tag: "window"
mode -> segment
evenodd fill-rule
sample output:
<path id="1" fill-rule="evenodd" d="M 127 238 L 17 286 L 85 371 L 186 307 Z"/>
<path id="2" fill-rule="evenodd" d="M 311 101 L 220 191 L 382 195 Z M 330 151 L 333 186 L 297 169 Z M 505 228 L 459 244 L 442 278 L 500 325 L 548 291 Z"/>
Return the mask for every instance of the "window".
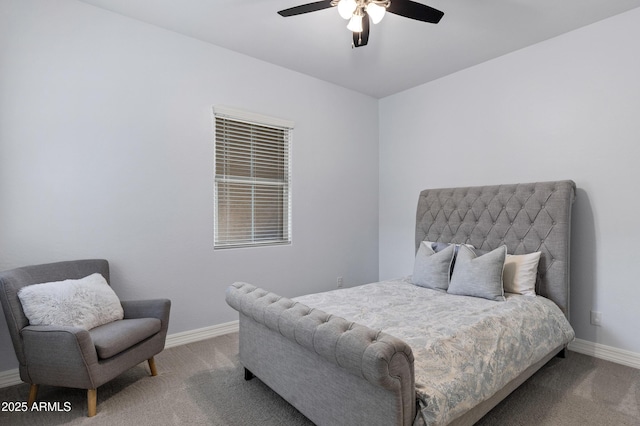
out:
<path id="1" fill-rule="evenodd" d="M 292 122 L 226 108 L 214 107 L 215 132 L 214 249 L 281 244 L 291 244 L 291 146 Z"/>

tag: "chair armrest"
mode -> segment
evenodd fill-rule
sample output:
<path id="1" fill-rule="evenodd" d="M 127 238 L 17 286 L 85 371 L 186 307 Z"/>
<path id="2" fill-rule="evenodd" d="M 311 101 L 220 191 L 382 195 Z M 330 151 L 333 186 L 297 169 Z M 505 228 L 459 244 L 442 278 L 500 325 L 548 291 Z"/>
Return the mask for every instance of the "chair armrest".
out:
<path id="1" fill-rule="evenodd" d="M 82 328 L 67 326 L 30 326 L 25 327 L 21 330 L 28 373 L 33 383 L 82 388 L 86 389 L 95 388 L 93 381 L 89 372 L 92 367 L 98 364 L 98 357 L 92 340 L 88 331 Z"/>
<path id="2" fill-rule="evenodd" d="M 72 348 L 77 349 L 90 358 L 94 354 L 97 363 L 97 356 L 94 345 L 88 330 L 82 328 L 70 326 L 55 326 L 51 325 L 43 326 L 34 326 L 30 325 L 23 328 L 21 332 L 25 344 L 25 348 L 41 350 L 49 358 L 57 355 L 62 356 Z"/>
<path id="3" fill-rule="evenodd" d="M 154 299 L 150 300 L 120 301 L 124 311 L 124 319 L 145 318 L 157 318 L 161 320 L 162 326 L 164 328 L 168 327 L 169 316 L 170 312 L 171 302 L 169 299 Z"/>

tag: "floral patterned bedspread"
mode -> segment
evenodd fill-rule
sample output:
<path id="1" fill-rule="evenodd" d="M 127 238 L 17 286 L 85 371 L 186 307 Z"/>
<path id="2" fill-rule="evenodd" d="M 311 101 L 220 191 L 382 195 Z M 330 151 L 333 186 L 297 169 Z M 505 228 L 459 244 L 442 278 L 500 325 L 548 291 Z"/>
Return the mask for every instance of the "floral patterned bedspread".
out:
<path id="1" fill-rule="evenodd" d="M 493 301 L 472 297 L 451 295 L 411 284 L 408 278 L 404 278 L 298 297 L 294 300 L 326 312 L 393 335 L 408 343 L 414 352 L 416 393 L 419 409 L 414 425 L 445 425 L 492 395 L 531 365 L 540 360 L 553 349 L 574 339 L 574 332 L 562 312 L 551 300 L 538 296 L 507 295 L 506 301 Z"/>

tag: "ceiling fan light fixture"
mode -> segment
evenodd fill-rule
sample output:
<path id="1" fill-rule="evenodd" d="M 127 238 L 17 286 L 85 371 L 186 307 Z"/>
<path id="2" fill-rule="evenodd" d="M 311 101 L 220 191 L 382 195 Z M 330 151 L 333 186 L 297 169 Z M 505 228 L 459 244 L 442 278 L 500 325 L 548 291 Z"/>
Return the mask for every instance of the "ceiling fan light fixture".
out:
<path id="1" fill-rule="evenodd" d="M 338 11 L 340 15 L 343 19 L 348 19 L 352 18 L 352 16 L 357 7 L 356 0 L 340 0 L 337 5 Z"/>
<path id="2" fill-rule="evenodd" d="M 372 1 L 366 5 L 366 11 L 371 18 L 372 22 L 375 24 L 379 23 L 383 18 L 386 12 L 386 8 Z"/>
<path id="3" fill-rule="evenodd" d="M 360 47 L 368 44 L 370 29 L 370 22 L 379 23 L 388 9 L 389 13 L 424 22 L 436 24 L 440 21 L 444 14 L 443 12 L 421 3 L 411 0 L 317 0 L 310 3 L 299 5 L 278 11 L 279 15 L 285 17 L 294 16 L 336 7 L 343 18 L 349 20 L 347 27 L 352 33 L 352 47 Z"/>
<path id="4" fill-rule="evenodd" d="M 347 26 L 348 29 L 353 32 L 358 33 L 362 32 L 363 28 L 362 23 L 363 15 L 361 15 L 353 14 Z"/>

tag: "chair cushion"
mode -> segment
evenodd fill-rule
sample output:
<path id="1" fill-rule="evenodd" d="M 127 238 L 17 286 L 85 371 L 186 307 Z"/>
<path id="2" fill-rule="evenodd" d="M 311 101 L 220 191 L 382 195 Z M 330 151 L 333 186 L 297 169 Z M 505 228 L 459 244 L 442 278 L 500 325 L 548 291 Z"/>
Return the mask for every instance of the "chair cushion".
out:
<path id="1" fill-rule="evenodd" d="M 109 358 L 133 346 L 160 331 L 161 327 L 161 321 L 156 318 L 138 318 L 136 319 L 127 319 L 119 320 L 94 328 L 89 331 L 99 358 L 104 359 Z"/>

